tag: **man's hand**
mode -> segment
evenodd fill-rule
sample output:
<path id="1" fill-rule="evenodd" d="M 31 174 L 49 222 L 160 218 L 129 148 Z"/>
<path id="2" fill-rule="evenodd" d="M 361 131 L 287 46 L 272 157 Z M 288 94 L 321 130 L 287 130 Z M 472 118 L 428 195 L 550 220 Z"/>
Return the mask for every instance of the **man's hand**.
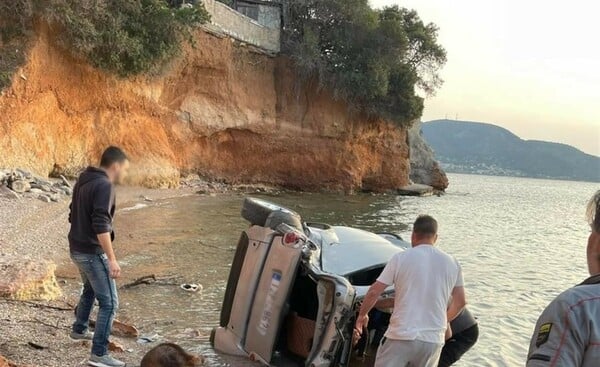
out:
<path id="1" fill-rule="evenodd" d="M 120 277 L 121 273 L 121 269 L 117 261 L 113 250 L 111 236 L 112 235 L 108 232 L 102 233 L 97 235 L 100 244 L 106 255 L 108 260 L 109 269 L 109 274 L 111 278 L 116 279 Z"/>
<path id="2" fill-rule="evenodd" d="M 116 279 L 120 277 L 121 273 L 121 269 L 117 261 L 115 260 L 109 260 L 108 264 L 109 266 L 109 273 L 111 278 Z"/>
<path id="3" fill-rule="evenodd" d="M 355 325 L 354 334 L 355 338 L 360 338 L 362 334 L 364 329 L 366 329 L 368 325 L 369 319 L 368 315 L 362 316 L 359 315 L 356 321 Z"/>
<path id="4" fill-rule="evenodd" d="M 445 334 L 445 341 L 447 341 L 452 338 L 453 334 L 453 332 L 450 323 L 448 323 L 447 328 Z"/>

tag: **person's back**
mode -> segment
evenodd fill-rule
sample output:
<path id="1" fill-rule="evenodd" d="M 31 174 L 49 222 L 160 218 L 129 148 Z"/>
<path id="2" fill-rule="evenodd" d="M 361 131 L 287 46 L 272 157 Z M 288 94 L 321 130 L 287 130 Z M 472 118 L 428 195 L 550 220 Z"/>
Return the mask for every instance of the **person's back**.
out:
<path id="1" fill-rule="evenodd" d="M 581 284 L 565 291 L 552 301 L 544 311 L 537 322 L 534 336 L 531 340 L 527 367 L 558 366 L 600 367 L 600 274 L 591 277 Z"/>
<path id="2" fill-rule="evenodd" d="M 446 311 L 452 290 L 457 284 L 460 272 L 460 267 L 454 258 L 431 245 L 419 245 L 397 255 L 390 261 L 395 263 L 394 267 L 381 274 L 379 281 L 388 284 L 394 284 L 395 290 L 395 305 L 386 337 L 398 340 L 419 340 L 434 343 L 443 343 L 445 331 L 447 326 Z M 390 273 L 393 268 L 395 273 Z"/>
<path id="3" fill-rule="evenodd" d="M 527 360 L 527 367 L 555 367 L 562 366 L 585 367 L 600 366 L 600 190 L 593 196 L 588 205 L 587 214 L 591 230 L 588 240 L 586 252 L 588 271 L 591 276 L 579 285 L 564 291 L 549 304 L 538 319 L 530 344 Z"/>
<path id="4" fill-rule="evenodd" d="M 377 302 L 379 297 L 387 287 L 393 285 L 395 289 L 394 310 L 387 330 L 378 350 L 375 365 L 377 367 L 415 366 L 430 367 L 437 367 L 445 336 L 448 319 L 452 320 L 466 304 L 461 267 L 456 260 L 434 246 L 437 239 L 437 222 L 430 216 L 419 216 L 413 226 L 413 232 L 411 240 L 413 248 L 395 255 L 388 263 L 377 280 L 370 288 L 365 297 L 356 321 L 355 336 L 361 336 L 369 312 Z"/>

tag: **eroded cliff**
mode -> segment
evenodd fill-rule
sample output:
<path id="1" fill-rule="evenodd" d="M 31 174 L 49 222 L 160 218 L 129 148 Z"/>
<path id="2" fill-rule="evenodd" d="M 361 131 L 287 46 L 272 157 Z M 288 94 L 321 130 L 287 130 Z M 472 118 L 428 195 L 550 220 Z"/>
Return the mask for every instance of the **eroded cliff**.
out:
<path id="1" fill-rule="evenodd" d="M 109 144 L 121 145 L 133 159 L 132 183 L 153 186 L 176 186 L 181 172 L 192 172 L 233 182 L 259 182 L 307 190 L 329 189 L 350 191 L 360 189 L 382 191 L 406 185 L 409 179 L 409 151 L 406 131 L 381 120 L 373 120 L 352 112 L 347 106 L 316 86 L 300 86 L 289 62 L 283 58 L 273 58 L 239 45 L 228 38 L 220 38 L 202 31 L 195 33 L 195 47 L 188 47 L 180 58 L 173 61 L 160 77 L 121 79 L 106 74 L 72 57 L 54 43 L 52 35 L 42 27 L 33 41 L 26 65 L 15 75 L 12 85 L 0 98 L 0 167 L 24 167 L 46 176 L 56 164 L 66 171 L 76 171 L 87 164 L 94 163 L 102 149 Z"/>

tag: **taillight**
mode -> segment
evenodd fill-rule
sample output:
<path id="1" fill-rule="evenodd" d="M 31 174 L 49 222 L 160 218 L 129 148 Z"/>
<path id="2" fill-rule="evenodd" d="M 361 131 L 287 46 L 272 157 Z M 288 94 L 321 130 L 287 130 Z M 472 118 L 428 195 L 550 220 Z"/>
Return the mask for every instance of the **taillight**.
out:
<path id="1" fill-rule="evenodd" d="M 283 241 L 285 245 L 292 245 L 296 244 L 300 241 L 302 237 L 298 234 L 294 232 L 289 232 L 285 234 L 283 238 Z"/>

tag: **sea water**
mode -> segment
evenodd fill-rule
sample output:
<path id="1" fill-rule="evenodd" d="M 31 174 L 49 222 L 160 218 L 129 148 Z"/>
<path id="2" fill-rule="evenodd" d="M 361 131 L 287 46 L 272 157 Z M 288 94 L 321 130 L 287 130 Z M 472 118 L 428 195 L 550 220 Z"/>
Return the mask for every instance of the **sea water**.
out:
<path id="1" fill-rule="evenodd" d="M 289 207 L 302 215 L 304 220 L 352 226 L 372 231 L 397 232 L 406 239 L 410 239 L 410 225 L 418 214 L 432 214 L 439 222 L 439 247 L 457 258 L 463 266 L 469 307 L 478 318 L 480 325 L 480 340 L 457 366 L 522 366 L 525 362 L 529 341 L 537 318 L 544 306 L 563 290 L 578 283 L 587 277 L 585 248 L 590 229 L 585 220 L 585 204 L 600 185 L 593 183 L 450 174 L 450 186 L 445 195 L 420 198 L 363 194 L 350 196 L 328 194 L 288 193 L 260 197 Z M 237 194 L 215 196 L 196 196 L 165 200 L 136 211 L 122 211 L 117 214 L 117 228 L 128 228 L 129 238 L 120 241 L 122 247 L 133 247 L 121 261 L 130 274 L 143 275 L 149 273 L 177 275 L 189 283 L 201 283 L 205 289 L 200 293 L 187 293 L 174 286 L 151 286 L 132 288 L 121 292 L 121 317 L 133 319 L 144 332 L 160 335 L 208 357 L 207 366 L 254 366 L 252 362 L 221 356 L 211 349 L 208 339 L 211 330 L 218 322 L 220 309 L 229 269 L 239 234 L 248 225 L 239 215 L 244 196 Z"/>

